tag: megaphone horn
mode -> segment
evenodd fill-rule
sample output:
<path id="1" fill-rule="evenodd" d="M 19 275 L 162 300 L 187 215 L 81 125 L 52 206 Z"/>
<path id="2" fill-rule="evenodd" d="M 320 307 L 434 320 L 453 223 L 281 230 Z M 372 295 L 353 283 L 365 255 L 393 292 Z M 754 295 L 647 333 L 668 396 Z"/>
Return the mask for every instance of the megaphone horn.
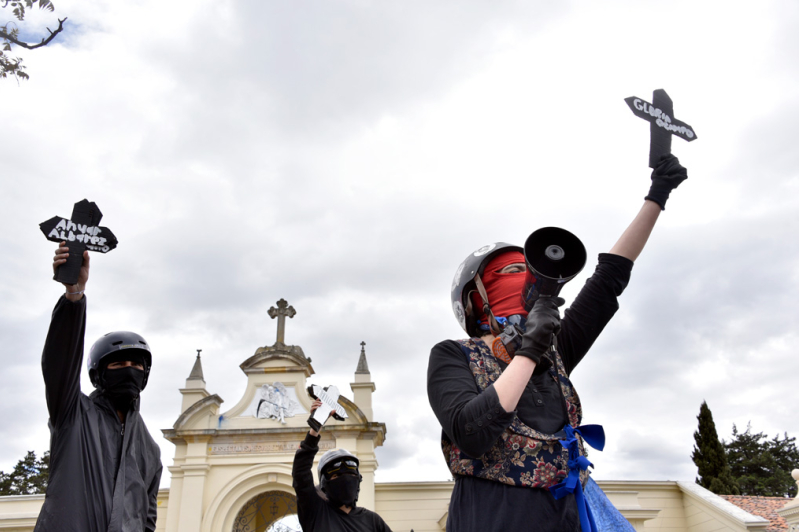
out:
<path id="1" fill-rule="evenodd" d="M 575 235 L 568 231 L 557 227 L 546 227 L 537 230 L 530 235 L 524 244 L 524 253 L 527 270 L 522 296 L 524 308 L 529 312 L 539 297 L 553 297 L 558 295 L 565 283 L 571 280 L 582 270 L 586 261 L 586 251 L 584 245 Z"/>

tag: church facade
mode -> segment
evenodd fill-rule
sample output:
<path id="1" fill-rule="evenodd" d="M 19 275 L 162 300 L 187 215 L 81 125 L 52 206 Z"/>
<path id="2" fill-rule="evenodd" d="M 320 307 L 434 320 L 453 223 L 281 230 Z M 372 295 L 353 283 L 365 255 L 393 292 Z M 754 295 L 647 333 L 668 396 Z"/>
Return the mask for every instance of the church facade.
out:
<path id="1" fill-rule="evenodd" d="M 180 392 L 183 396 L 182 411 L 172 428 L 163 431 L 164 437 L 175 444 L 174 462 L 169 468 L 171 479 L 168 499 L 158 526 L 169 532 L 226 531 L 242 532 L 268 529 L 276 520 L 296 512 L 291 473 L 294 454 L 309 429 L 307 423 L 312 400 L 306 390 L 314 370 L 310 360 L 298 346 L 287 345 L 283 342 L 285 317 L 293 315 L 293 309 L 282 299 L 272 311 L 278 318 L 278 338 L 274 345 L 260 348 L 239 366 L 247 377 L 247 385 L 239 402 L 225 412 L 221 411 L 222 399 L 206 390 L 199 354 L 189 377 Z M 359 505 L 375 509 L 375 489 L 374 474 L 378 465 L 374 451 L 385 439 L 387 425 L 372 420 L 372 394 L 375 389 L 368 368 L 363 346 L 351 386 L 353 401 L 342 396 L 339 400 L 348 415 L 344 421 L 329 419 L 320 441 L 320 456 L 324 451 L 337 448 L 348 449 L 359 457 L 363 478 Z"/>

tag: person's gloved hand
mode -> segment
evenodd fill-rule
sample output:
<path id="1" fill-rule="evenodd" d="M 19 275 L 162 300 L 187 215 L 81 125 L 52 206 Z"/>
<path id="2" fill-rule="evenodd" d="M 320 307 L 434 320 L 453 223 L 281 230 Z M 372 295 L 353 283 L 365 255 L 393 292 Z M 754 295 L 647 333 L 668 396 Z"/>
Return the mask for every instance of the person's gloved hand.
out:
<path id="1" fill-rule="evenodd" d="M 665 203 L 669 196 L 670 192 L 674 189 L 687 178 L 687 170 L 679 162 L 678 158 L 672 154 L 667 154 L 662 157 L 653 171 L 651 176 L 652 182 L 649 192 L 645 199 L 653 201 L 660 205 L 661 209 L 665 211 Z"/>
<path id="2" fill-rule="evenodd" d="M 560 314 L 558 308 L 565 303 L 564 299 L 557 297 L 541 297 L 536 302 L 528 315 L 521 347 L 515 352 L 514 356 L 521 356 L 532 359 L 537 365 L 544 354 L 552 344 L 553 336 L 560 331 Z"/>

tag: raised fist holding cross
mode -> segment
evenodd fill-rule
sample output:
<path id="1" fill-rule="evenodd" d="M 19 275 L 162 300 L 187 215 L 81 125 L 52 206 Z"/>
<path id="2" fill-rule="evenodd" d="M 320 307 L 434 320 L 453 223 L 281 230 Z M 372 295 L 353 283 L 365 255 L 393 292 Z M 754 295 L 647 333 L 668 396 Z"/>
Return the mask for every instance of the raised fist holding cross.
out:
<path id="1" fill-rule="evenodd" d="M 310 397 L 320 402 L 317 408 L 313 410 L 311 415 L 308 420 L 308 424 L 314 431 L 318 432 L 326 422 L 330 415 L 339 420 L 342 421 L 348 417 L 347 413 L 338 401 L 340 394 L 336 386 L 333 385 L 323 388 L 317 385 L 310 385 L 307 389 Z"/>
<path id="2" fill-rule="evenodd" d="M 96 204 L 85 199 L 74 204 L 71 220 L 56 216 L 40 224 L 40 228 L 47 239 L 60 244 L 53 261 L 54 279 L 67 287 L 67 299 L 76 300 L 81 298 L 88 278 L 90 261 L 88 250 L 105 253 L 115 248 L 118 242 L 116 238 L 108 228 L 98 226 L 103 215 Z"/>

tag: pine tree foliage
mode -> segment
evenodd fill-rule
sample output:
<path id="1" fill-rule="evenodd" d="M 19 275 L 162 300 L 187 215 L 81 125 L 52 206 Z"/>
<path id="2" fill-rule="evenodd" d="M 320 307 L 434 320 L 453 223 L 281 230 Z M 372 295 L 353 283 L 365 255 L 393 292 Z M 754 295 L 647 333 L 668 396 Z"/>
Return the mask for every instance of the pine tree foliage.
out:
<path id="1" fill-rule="evenodd" d="M 46 451 L 40 459 L 37 459 L 34 451 L 28 451 L 25 457 L 18 462 L 13 471 L 7 474 L 0 470 L 0 495 L 19 495 L 40 494 L 45 493 L 49 477 L 50 452 Z"/>
<path id="2" fill-rule="evenodd" d="M 707 403 L 703 401 L 698 417 L 698 430 L 694 433 L 695 445 L 691 457 L 698 469 L 699 476 L 695 482 L 716 494 L 740 494 L 737 484 L 733 478 L 727 460 L 725 449 L 718 437 L 712 415 Z"/>
<path id="3" fill-rule="evenodd" d="M 763 432 L 752 433 L 751 424 L 747 424 L 747 430 L 741 434 L 733 424 L 732 439 L 725 446 L 732 474 L 738 484 L 743 495 L 779 497 L 792 497 L 796 495 L 796 484 L 790 473 L 799 463 L 799 451 L 795 445 L 796 438 L 789 438 L 785 432 L 781 440 L 778 435 L 770 439 Z"/>

